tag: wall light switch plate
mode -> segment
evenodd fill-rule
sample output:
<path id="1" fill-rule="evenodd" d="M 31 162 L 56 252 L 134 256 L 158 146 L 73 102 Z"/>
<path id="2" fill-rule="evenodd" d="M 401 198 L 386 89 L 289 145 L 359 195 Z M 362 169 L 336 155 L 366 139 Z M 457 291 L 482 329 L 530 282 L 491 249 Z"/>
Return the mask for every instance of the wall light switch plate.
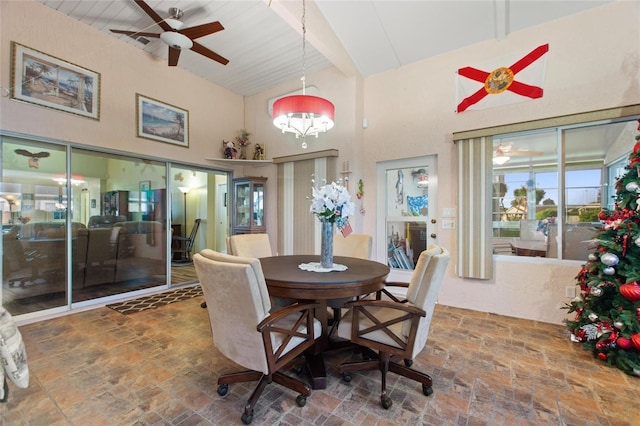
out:
<path id="1" fill-rule="evenodd" d="M 441 222 L 441 228 L 444 230 L 453 230 L 456 228 L 455 224 L 455 220 L 449 219 L 443 219 Z"/>

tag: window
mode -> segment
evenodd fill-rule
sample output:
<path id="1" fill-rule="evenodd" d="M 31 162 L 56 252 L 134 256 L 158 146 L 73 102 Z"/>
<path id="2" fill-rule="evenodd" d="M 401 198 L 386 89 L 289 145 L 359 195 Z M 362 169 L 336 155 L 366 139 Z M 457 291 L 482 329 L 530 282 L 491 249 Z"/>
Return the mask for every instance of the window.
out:
<path id="1" fill-rule="evenodd" d="M 634 144 L 635 121 L 625 121 L 593 123 L 528 132 L 505 134 L 493 136 L 492 214 L 492 231 L 495 254 L 541 257 L 584 261 L 592 249 L 590 244 L 600 226 L 597 214 L 604 207 L 612 208 L 612 199 L 615 195 L 615 178 L 623 173 L 627 158 Z"/>

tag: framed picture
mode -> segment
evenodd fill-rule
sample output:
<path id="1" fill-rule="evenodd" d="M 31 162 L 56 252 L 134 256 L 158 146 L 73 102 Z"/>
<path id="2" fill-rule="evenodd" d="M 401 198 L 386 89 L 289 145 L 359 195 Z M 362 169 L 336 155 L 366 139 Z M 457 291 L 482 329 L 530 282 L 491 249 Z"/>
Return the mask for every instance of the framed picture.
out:
<path id="1" fill-rule="evenodd" d="M 100 115 L 100 74 L 90 70 L 17 43 L 12 41 L 12 76 L 11 87 L 12 99 L 21 101 L 98 120 Z"/>
<path id="2" fill-rule="evenodd" d="M 151 189 L 150 186 L 151 182 L 149 181 L 140 181 L 139 186 L 140 193 L 141 192 L 145 192 L 150 190 Z"/>
<path id="3" fill-rule="evenodd" d="M 136 93 L 137 109 L 137 135 L 140 137 L 187 147 L 189 146 L 188 131 L 188 111 Z"/>

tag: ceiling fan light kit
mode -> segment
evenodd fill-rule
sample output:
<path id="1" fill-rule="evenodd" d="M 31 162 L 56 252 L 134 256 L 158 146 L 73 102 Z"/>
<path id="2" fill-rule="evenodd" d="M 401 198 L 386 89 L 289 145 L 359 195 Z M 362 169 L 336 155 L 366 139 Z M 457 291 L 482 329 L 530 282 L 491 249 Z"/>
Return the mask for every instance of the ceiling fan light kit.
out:
<path id="1" fill-rule="evenodd" d="M 494 156 L 492 160 L 494 165 L 503 165 L 509 161 L 510 159 L 510 157 L 503 154 L 499 155 Z"/>
<path id="2" fill-rule="evenodd" d="M 316 96 L 306 95 L 306 79 L 305 75 L 306 45 L 306 28 L 305 24 L 306 6 L 305 0 L 303 0 L 303 9 L 301 22 L 303 39 L 302 42 L 302 95 L 292 95 L 283 97 L 277 100 L 273 105 L 273 124 L 284 133 L 292 133 L 296 135 L 296 139 L 302 136 L 303 140 L 301 145 L 303 149 L 307 149 L 306 136 L 314 136 L 317 138 L 319 133 L 325 132 L 334 127 L 334 117 L 335 107 L 331 102 L 323 98 Z"/>
<path id="3" fill-rule="evenodd" d="M 177 32 L 167 31 L 160 35 L 161 40 L 171 47 L 175 49 L 183 50 L 184 49 L 191 49 L 193 43 L 191 39 L 184 35 Z"/>

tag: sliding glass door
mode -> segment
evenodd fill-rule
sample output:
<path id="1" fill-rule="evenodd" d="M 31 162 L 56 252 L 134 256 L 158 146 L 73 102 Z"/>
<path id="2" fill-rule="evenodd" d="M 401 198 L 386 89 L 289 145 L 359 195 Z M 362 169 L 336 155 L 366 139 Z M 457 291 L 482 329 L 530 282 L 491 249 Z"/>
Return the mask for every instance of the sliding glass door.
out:
<path id="1" fill-rule="evenodd" d="M 155 288 L 197 282 L 190 256 L 205 247 L 224 251 L 228 227 L 226 200 L 226 186 L 230 177 L 227 172 L 219 172 L 161 161 L 93 150 L 1 135 L 2 163 L 0 186 L 0 203 L 3 237 L 2 286 L 0 292 L 0 302 L 13 315 L 30 315 L 45 310 L 63 311 L 101 302 L 105 303 L 151 291 Z M 176 250 L 184 241 L 177 242 L 173 237 L 192 238 L 189 254 Z"/>

